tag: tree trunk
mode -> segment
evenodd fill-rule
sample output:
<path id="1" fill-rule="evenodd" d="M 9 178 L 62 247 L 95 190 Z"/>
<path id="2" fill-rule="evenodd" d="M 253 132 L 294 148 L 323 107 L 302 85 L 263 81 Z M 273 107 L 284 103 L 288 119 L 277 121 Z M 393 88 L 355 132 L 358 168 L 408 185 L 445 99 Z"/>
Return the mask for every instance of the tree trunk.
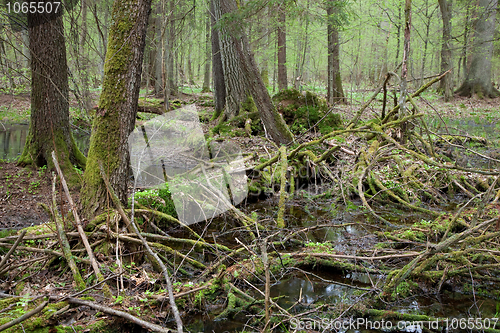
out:
<path id="1" fill-rule="evenodd" d="M 214 1 L 218 0 L 211 0 L 210 3 L 211 31 L 212 55 L 212 75 L 213 79 L 214 99 L 215 108 L 214 119 L 218 118 L 223 111 L 225 106 L 226 96 L 226 90 L 223 71 L 222 57 L 221 56 L 219 38 L 219 31 L 215 28 L 216 20 L 214 9 Z"/>
<path id="2" fill-rule="evenodd" d="M 278 14 L 277 41 L 278 39 L 278 87 L 279 91 L 287 89 L 288 84 L 286 62 L 286 28 L 285 24 L 286 18 L 285 3 L 280 3 L 277 8 Z"/>
<path id="3" fill-rule="evenodd" d="M 121 202 L 125 204 L 127 199 L 127 185 L 130 173 L 128 142 L 128 136 L 134 127 L 141 79 L 142 64 L 145 45 L 146 30 L 151 7 L 151 0 L 115 0 L 113 7 L 113 24 L 110 29 L 106 56 L 105 77 L 98 109 L 94 118 L 86 171 L 84 175 L 84 186 L 81 193 L 81 200 L 84 214 L 88 219 L 105 210 L 113 202 L 107 202 L 107 191 L 100 174 L 100 163 L 102 165 L 111 185 Z"/>
<path id="4" fill-rule="evenodd" d="M 443 24 L 442 46 L 441 51 L 441 72 L 443 73 L 451 68 L 452 53 L 451 48 L 451 34 L 452 28 L 451 24 L 452 10 L 452 0 L 439 0 L 439 5 L 440 7 Z M 444 94 L 444 99 L 446 102 L 451 100 L 452 96 L 452 75 L 448 74 L 441 80 L 437 91 Z"/>
<path id="5" fill-rule="evenodd" d="M 238 46 L 237 43 L 241 43 L 240 37 L 243 33 L 232 22 L 230 27 L 221 27 L 218 34 L 219 40 L 219 44 L 225 85 L 226 89 L 225 110 L 223 119 L 230 119 L 239 114 L 241 106 L 248 98 L 249 92 L 245 84 L 245 79 L 242 72 L 241 65 L 242 60 L 236 50 Z M 214 0 L 214 12 L 216 21 L 219 22 L 224 14 L 229 13 L 236 9 L 236 4 L 231 0 Z"/>
<path id="6" fill-rule="evenodd" d="M 163 65 L 163 50 L 162 46 L 163 28 L 164 30 L 163 21 L 164 21 L 163 16 L 162 8 L 160 3 L 158 3 L 155 9 L 156 13 L 155 22 L 155 50 L 156 50 L 154 58 L 154 80 L 155 84 L 154 86 L 155 96 L 159 98 L 164 96 L 164 85 L 162 73 Z"/>
<path id="7" fill-rule="evenodd" d="M 328 40 L 328 74 L 327 99 L 330 104 L 337 102 L 344 103 L 346 102 L 344 95 L 340 73 L 339 40 L 339 34 L 335 23 L 334 12 L 334 5 L 332 1 L 328 1 L 326 10 L 328 18 L 327 30 Z"/>
<path id="8" fill-rule="evenodd" d="M 500 92 L 494 88 L 491 79 L 491 61 L 493 53 L 493 42 L 495 30 L 495 23 L 498 0 L 479 0 L 477 8 L 478 13 L 474 29 L 474 36 L 472 56 L 470 67 L 466 78 L 461 87 L 456 92 L 461 96 L 470 97 L 476 95 L 480 98 L 487 97 L 493 98 L 499 96 Z"/>
<path id="9" fill-rule="evenodd" d="M 77 147 L 70 131 L 69 112 L 69 101 L 68 72 L 63 25 L 61 14 L 53 14 L 28 14 L 29 43 L 31 55 L 31 71 L 32 75 L 31 88 L 31 118 L 29 131 L 23 153 L 18 163 L 22 166 L 32 164 L 39 166 L 48 165 L 52 170 L 53 166 L 51 152 L 55 151 L 62 170 L 72 184 L 76 184 L 78 179 L 72 165 L 85 167 L 85 158 Z"/>
<path id="10" fill-rule="evenodd" d="M 211 59 L 211 36 L 210 32 L 211 26 L 210 22 L 211 18 L 211 14 L 210 11 L 207 11 L 206 25 L 206 29 L 205 52 L 205 56 L 204 75 L 204 79 L 203 83 L 202 92 L 210 92 L 210 81 Z"/>
<path id="11" fill-rule="evenodd" d="M 272 102 L 258 69 L 254 56 L 251 52 L 247 36 L 235 22 L 224 22 L 219 33 L 220 49 L 222 60 L 226 91 L 226 102 L 225 113 L 228 118 L 231 115 L 236 115 L 244 102 L 254 102 L 259 113 L 267 134 L 278 144 L 286 144 L 293 140 L 293 137 L 282 117 L 277 111 Z M 213 0 L 214 12 L 217 20 L 221 20 L 223 15 L 237 10 L 236 3 L 232 0 Z"/>

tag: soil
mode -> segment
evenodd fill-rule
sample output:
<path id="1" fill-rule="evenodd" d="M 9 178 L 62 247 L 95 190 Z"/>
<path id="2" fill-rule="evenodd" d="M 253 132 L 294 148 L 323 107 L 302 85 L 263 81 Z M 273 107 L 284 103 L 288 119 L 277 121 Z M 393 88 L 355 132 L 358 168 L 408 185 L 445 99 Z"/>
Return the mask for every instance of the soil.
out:
<path id="1" fill-rule="evenodd" d="M 0 163 L 0 229 L 17 229 L 25 227 L 44 223 L 49 220 L 49 215 L 37 204 L 40 202 L 48 205 L 51 197 L 51 189 L 50 180 L 47 172 L 43 169 L 25 168 L 18 167 L 15 163 Z"/>

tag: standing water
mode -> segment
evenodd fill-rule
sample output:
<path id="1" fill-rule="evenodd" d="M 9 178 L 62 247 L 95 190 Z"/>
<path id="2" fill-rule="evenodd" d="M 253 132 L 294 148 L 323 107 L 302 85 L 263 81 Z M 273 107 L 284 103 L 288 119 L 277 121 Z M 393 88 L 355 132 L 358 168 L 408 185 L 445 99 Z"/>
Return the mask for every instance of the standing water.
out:
<path id="1" fill-rule="evenodd" d="M 4 124 L 0 129 L 0 159 L 10 162 L 16 161 L 21 156 L 26 140 L 28 134 L 29 126 L 28 124 Z M 74 130 L 73 134 L 77 147 L 86 155 L 88 151 L 90 134 L 87 132 L 80 130 Z"/>

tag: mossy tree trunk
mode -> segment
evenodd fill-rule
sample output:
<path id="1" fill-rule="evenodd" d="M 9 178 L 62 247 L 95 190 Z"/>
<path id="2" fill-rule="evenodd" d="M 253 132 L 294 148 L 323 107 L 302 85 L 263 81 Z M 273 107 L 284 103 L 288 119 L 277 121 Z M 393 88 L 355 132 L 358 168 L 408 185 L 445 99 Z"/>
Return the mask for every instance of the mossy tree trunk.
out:
<path id="1" fill-rule="evenodd" d="M 226 100 L 224 118 L 231 118 L 238 115 L 244 104 L 250 102 L 255 104 L 267 133 L 273 141 L 279 144 L 285 144 L 293 140 L 293 136 L 282 117 L 277 111 L 270 97 L 259 71 L 247 37 L 236 20 L 227 14 L 238 14 L 235 0 L 213 0 L 215 18 L 219 27 L 219 39 L 226 94 Z"/>
<path id="2" fill-rule="evenodd" d="M 31 118 L 29 131 L 23 153 L 18 164 L 23 166 L 32 164 L 38 166 L 48 165 L 52 170 L 53 164 L 50 152 L 55 151 L 62 170 L 70 183 L 75 184 L 78 179 L 72 165 L 84 168 L 86 161 L 85 157 L 77 147 L 70 131 L 69 106 L 68 69 L 67 65 L 63 23 L 60 13 L 45 14 L 28 14 L 29 43 L 32 75 L 31 90 Z"/>
<path id="3" fill-rule="evenodd" d="M 491 79 L 491 73 L 494 35 L 495 31 L 495 23 L 497 10 L 498 0 L 479 0 L 477 7 L 477 18 L 474 27 L 473 52 L 469 70 L 465 80 L 461 86 L 456 92 L 461 96 L 470 97 L 475 95 L 480 98 L 487 97 L 493 98 L 499 96 L 500 92 L 494 88 Z"/>
<path id="4" fill-rule="evenodd" d="M 326 2 L 327 22 L 328 56 L 328 70 L 327 99 L 330 104 L 337 103 L 335 102 L 345 103 L 345 99 L 342 84 L 340 72 L 340 58 L 339 53 L 340 47 L 339 38 L 339 34 L 337 26 L 338 24 L 334 14 L 335 4 L 335 0 L 329 0 Z"/>
<path id="5" fill-rule="evenodd" d="M 134 127 L 141 79 L 142 64 L 145 45 L 146 30 L 151 7 L 151 0 L 115 0 L 112 13 L 113 20 L 109 35 L 107 48 L 103 90 L 100 97 L 99 107 L 94 118 L 86 171 L 84 177 L 84 186 L 81 193 L 81 201 L 84 215 L 88 218 L 92 217 L 101 212 L 107 207 L 107 191 L 100 174 L 100 166 L 101 162 L 113 189 L 122 203 L 126 203 L 127 195 L 127 184 L 130 172 L 128 144 L 128 137 Z"/>

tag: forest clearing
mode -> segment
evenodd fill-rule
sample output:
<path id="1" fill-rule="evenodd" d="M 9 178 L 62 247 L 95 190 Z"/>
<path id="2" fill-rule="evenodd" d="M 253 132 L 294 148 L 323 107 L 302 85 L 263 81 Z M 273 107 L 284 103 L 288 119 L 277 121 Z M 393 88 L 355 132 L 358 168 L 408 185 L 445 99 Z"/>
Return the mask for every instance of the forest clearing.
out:
<path id="1" fill-rule="evenodd" d="M 1 3 L 0 62 L 0 215 L 0 331 L 21 332 L 500 332 L 500 101 L 496 83 L 499 68 L 496 35 L 497 1 L 408 0 L 383 4 L 367 1 L 185 1 L 118 0 L 61 2 L 46 1 Z M 364 57 L 360 44 L 370 42 L 371 54 Z M 361 34 L 365 23 L 376 30 Z"/>

